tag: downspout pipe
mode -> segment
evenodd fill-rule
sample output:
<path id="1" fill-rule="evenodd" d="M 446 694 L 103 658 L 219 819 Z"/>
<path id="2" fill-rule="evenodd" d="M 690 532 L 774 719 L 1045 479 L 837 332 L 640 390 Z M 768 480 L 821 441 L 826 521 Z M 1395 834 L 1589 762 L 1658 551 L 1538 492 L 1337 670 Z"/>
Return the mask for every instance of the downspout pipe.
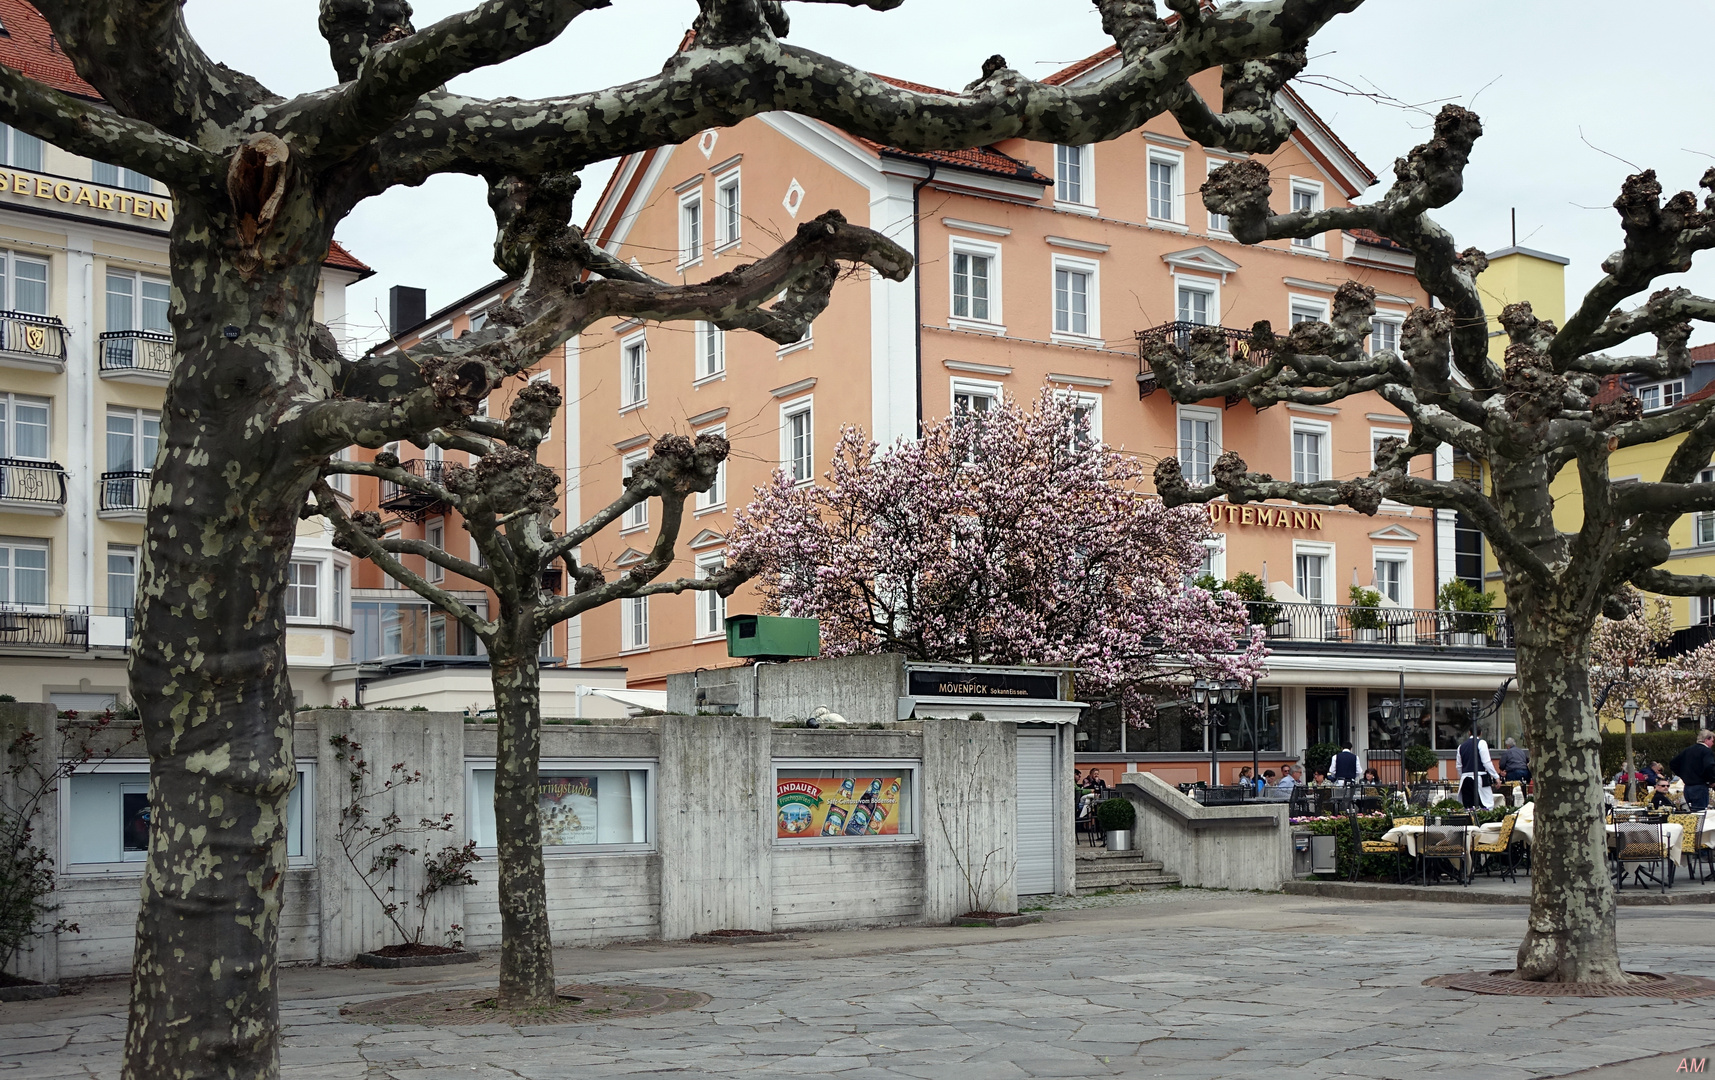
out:
<path id="1" fill-rule="evenodd" d="M 921 271 L 922 260 L 921 243 L 921 215 L 920 192 L 936 178 L 938 166 L 932 162 L 928 166 L 928 174 L 913 187 L 913 271 L 914 293 L 915 393 L 916 437 L 921 439 L 923 433 L 924 411 L 923 386 L 923 352 L 922 323 L 923 301 Z"/>

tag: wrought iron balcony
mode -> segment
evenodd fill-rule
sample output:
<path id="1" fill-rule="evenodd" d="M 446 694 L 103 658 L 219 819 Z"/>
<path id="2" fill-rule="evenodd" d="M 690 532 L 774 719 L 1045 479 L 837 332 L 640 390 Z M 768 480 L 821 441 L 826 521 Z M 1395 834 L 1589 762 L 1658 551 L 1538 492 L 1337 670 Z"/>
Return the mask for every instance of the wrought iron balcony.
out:
<path id="1" fill-rule="evenodd" d="M 1513 649 L 1513 634 L 1505 611 L 1480 612 L 1300 603 L 1249 602 L 1253 623 L 1266 627 L 1272 648 L 1297 642 L 1306 645 L 1440 647 Z"/>
<path id="2" fill-rule="evenodd" d="M 92 642 L 91 609 L 81 606 L 17 603 L 0 604 L 0 651 L 19 648 L 89 650 Z M 123 611 L 110 618 L 99 618 L 95 642 L 98 646 L 124 648 L 123 641 L 128 641 L 133 617 L 130 611 Z"/>
<path id="3" fill-rule="evenodd" d="M 62 512 L 67 497 L 65 469 L 56 462 L 11 458 L 0 458 L 0 504 L 10 504 L 14 507 L 26 506 L 56 513 Z"/>
<path id="4" fill-rule="evenodd" d="M 1144 357 L 1150 345 L 1165 342 L 1187 352 L 1196 344 L 1220 342 L 1228 359 L 1239 365 L 1255 366 L 1265 361 L 1266 354 L 1253 349 L 1250 332 L 1220 326 L 1181 321 L 1175 321 L 1137 332 L 1140 364 L 1138 378 L 1140 399 L 1148 396 L 1158 388 L 1159 383 Z M 1228 406 L 1240 399 L 1228 398 Z"/>
<path id="5" fill-rule="evenodd" d="M 100 335 L 99 369 L 105 375 L 140 374 L 165 378 L 171 373 L 174 356 L 174 338 L 170 332 L 138 330 L 107 331 Z"/>
<path id="6" fill-rule="evenodd" d="M 0 353 L 32 360 L 63 363 L 66 357 L 68 330 L 58 318 L 16 311 L 2 311 L 0 315 Z"/>
<path id="7" fill-rule="evenodd" d="M 379 504 L 382 510 L 394 513 L 408 520 L 424 520 L 442 502 L 432 495 L 389 481 L 383 480 Z M 409 474 L 435 484 L 442 483 L 444 461 L 421 459 L 401 461 L 401 468 Z"/>
<path id="8" fill-rule="evenodd" d="M 147 470 L 108 472 L 101 474 L 99 485 L 100 512 L 146 511 L 148 503 L 151 472 Z"/>

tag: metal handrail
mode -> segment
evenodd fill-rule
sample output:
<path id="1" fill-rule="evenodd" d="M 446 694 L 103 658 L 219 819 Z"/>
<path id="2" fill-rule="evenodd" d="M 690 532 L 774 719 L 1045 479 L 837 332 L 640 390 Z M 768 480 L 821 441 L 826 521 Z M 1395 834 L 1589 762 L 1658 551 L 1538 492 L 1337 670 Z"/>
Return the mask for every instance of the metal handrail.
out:
<path id="1" fill-rule="evenodd" d="M 90 611 L 89 607 L 42 604 L 0 603 L 0 648 L 22 646 L 67 647 L 87 650 L 89 646 L 89 625 Z"/>
<path id="2" fill-rule="evenodd" d="M 169 332 L 138 330 L 107 331 L 99 335 L 99 369 L 104 372 L 140 371 L 158 374 L 169 374 L 172 369 L 174 354 L 174 336 Z"/>
<path id="3" fill-rule="evenodd" d="M 1506 611 L 1468 612 L 1450 610 L 1270 602 L 1247 602 L 1255 623 L 1264 626 L 1272 640 L 1324 643 L 1513 648 L 1513 633 Z"/>
<path id="4" fill-rule="evenodd" d="M 64 361 L 67 354 L 67 327 L 56 317 L 16 311 L 0 311 L 0 352 Z"/>
<path id="5" fill-rule="evenodd" d="M 1241 363 L 1259 366 L 1267 360 L 1268 354 L 1253 347 L 1251 332 L 1210 324 L 1202 324 L 1185 321 L 1174 321 L 1136 332 L 1139 351 L 1139 373 L 1137 377 L 1141 398 L 1146 397 L 1158 387 L 1158 381 L 1144 358 L 1149 344 L 1159 342 L 1170 343 L 1182 351 L 1189 351 L 1193 344 L 1216 338 L 1223 339 L 1228 358 Z"/>
<path id="6" fill-rule="evenodd" d="M 101 511 L 124 510 L 143 510 L 147 508 L 151 475 L 151 470 L 102 472 L 99 483 Z"/>
<path id="7" fill-rule="evenodd" d="M 63 506 L 67 500 L 65 469 L 56 462 L 14 458 L 0 458 L 0 501 Z"/>

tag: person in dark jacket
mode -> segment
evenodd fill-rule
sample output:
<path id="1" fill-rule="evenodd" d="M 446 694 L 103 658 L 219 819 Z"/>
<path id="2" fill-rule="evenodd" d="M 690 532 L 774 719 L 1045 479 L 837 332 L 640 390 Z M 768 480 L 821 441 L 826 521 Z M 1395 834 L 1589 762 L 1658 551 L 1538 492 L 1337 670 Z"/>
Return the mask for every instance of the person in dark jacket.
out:
<path id="1" fill-rule="evenodd" d="M 1670 769 L 1685 782 L 1683 794 L 1688 807 L 1695 813 L 1709 809 L 1709 785 L 1715 781 L 1715 733 L 1706 728 L 1698 731 L 1697 740 L 1674 757 L 1670 763 Z"/>

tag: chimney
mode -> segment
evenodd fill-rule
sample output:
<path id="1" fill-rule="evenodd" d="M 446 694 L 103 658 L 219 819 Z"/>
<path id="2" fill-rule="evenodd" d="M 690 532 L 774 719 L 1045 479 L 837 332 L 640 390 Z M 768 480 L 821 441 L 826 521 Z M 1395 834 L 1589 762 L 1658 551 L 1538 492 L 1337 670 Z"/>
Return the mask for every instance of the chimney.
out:
<path id="1" fill-rule="evenodd" d="M 389 332 L 395 336 L 420 324 L 426 319 L 426 289 L 406 286 L 393 286 L 389 292 Z"/>

